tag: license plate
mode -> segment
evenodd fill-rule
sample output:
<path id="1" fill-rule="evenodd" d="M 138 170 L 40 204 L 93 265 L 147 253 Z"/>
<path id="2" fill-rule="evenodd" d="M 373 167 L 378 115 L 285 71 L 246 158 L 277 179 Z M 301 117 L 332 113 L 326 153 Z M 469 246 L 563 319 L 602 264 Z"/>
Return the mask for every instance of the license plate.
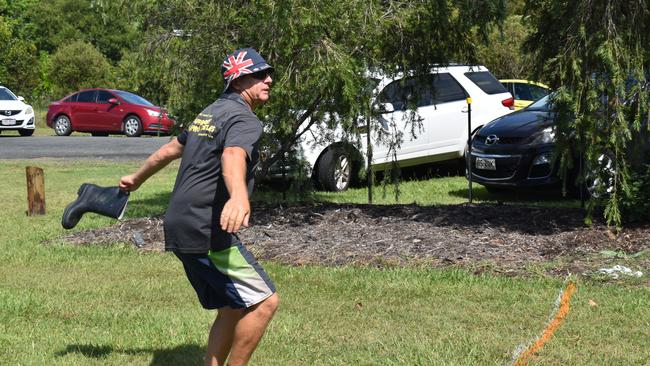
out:
<path id="1" fill-rule="evenodd" d="M 485 158 L 477 157 L 475 163 L 475 165 L 477 169 L 488 170 L 496 170 L 496 164 L 495 159 L 491 158 Z"/>
<path id="2" fill-rule="evenodd" d="M 1 125 L 10 126 L 10 125 L 14 125 L 16 124 L 16 120 L 14 119 L 4 119 L 1 121 Z"/>

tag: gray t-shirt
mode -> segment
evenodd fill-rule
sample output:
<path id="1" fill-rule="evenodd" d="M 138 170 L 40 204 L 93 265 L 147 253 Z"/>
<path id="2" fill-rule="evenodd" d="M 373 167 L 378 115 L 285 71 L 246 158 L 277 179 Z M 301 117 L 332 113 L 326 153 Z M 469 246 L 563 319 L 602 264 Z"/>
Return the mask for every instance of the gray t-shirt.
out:
<path id="1" fill-rule="evenodd" d="M 184 147 L 181 163 L 164 221 L 166 250 L 184 253 L 206 253 L 210 250 L 218 250 L 226 248 L 238 241 L 237 236 L 223 231 L 220 226 L 221 211 L 229 196 L 222 174 L 221 156 L 225 147 L 241 147 L 247 152 L 247 182 L 249 195 L 253 193 L 253 170 L 259 159 L 258 143 L 263 131 L 262 124 L 238 93 L 226 93 L 200 113 L 182 134 L 178 136 L 178 140 Z"/>

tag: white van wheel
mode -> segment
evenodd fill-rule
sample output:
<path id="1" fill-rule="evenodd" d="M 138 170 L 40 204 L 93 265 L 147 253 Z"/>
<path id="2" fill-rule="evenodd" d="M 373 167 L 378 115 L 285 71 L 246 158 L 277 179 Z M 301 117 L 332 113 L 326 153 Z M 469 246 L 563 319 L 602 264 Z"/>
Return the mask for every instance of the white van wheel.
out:
<path id="1" fill-rule="evenodd" d="M 328 191 L 346 191 L 350 186 L 358 181 L 359 167 L 359 162 L 354 158 L 352 154 L 341 146 L 336 146 L 327 150 L 321 157 L 317 168 L 316 177 L 322 188 Z"/>

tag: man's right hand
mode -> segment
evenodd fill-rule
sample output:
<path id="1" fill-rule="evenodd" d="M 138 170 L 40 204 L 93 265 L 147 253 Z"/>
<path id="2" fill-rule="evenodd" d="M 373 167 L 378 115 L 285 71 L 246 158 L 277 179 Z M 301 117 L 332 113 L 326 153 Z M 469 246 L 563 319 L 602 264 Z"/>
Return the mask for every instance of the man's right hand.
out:
<path id="1" fill-rule="evenodd" d="M 174 160 L 181 157 L 183 153 L 184 147 L 175 137 L 170 142 L 164 145 L 151 155 L 147 159 L 139 169 L 135 173 L 121 177 L 119 184 L 119 188 L 123 191 L 129 192 L 137 190 L 147 179 Z"/>
<path id="2" fill-rule="evenodd" d="M 121 177 L 119 184 L 119 188 L 123 191 L 129 192 L 137 190 L 141 184 L 134 176 L 133 174 L 129 175 L 128 175 Z"/>
<path id="3" fill-rule="evenodd" d="M 223 230 L 229 233 L 235 233 L 242 227 L 249 227 L 250 209 L 250 204 L 247 196 L 239 197 L 235 196 L 230 198 L 223 207 L 220 219 L 220 225 Z"/>

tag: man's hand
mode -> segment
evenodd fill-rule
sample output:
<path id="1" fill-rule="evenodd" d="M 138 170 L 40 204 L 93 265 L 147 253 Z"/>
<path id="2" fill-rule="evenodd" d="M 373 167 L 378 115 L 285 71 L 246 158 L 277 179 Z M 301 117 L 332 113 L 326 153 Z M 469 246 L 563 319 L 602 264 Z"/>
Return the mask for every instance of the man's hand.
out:
<path id="1" fill-rule="evenodd" d="M 250 204 L 247 197 L 231 197 L 223 207 L 220 219 L 220 224 L 222 229 L 230 233 L 237 232 L 241 226 L 247 227 L 249 226 L 250 208 Z"/>
<path id="2" fill-rule="evenodd" d="M 119 188 L 123 191 L 129 192 L 137 190 L 140 186 L 141 182 L 137 181 L 133 174 L 129 175 L 128 175 L 121 177 L 119 184 Z"/>
<path id="3" fill-rule="evenodd" d="M 139 169 L 133 174 L 121 177 L 118 187 L 123 191 L 129 192 L 137 190 L 147 179 L 174 160 L 181 157 L 185 146 L 178 142 L 176 138 L 174 138 L 168 143 L 164 145 L 151 155 L 147 159 Z"/>

